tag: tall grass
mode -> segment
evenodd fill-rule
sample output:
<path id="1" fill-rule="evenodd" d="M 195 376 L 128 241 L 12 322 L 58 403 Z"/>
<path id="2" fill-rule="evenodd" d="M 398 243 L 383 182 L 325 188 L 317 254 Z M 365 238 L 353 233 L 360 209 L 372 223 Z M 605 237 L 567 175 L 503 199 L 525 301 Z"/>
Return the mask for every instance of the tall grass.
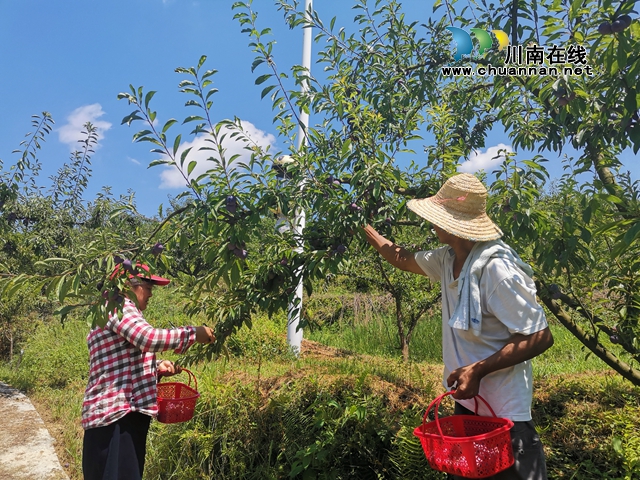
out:
<path id="1" fill-rule="evenodd" d="M 367 322 L 356 318 L 351 324 L 341 323 L 322 328 L 306 329 L 305 334 L 306 338 L 331 346 L 361 354 L 399 358 L 401 353 L 397 329 L 393 316 L 374 315 Z M 419 322 L 414 331 L 410 344 L 410 357 L 412 361 L 442 362 L 441 331 L 441 322 L 439 317 L 429 317 Z"/>
<path id="2" fill-rule="evenodd" d="M 558 323 L 552 322 L 551 327 L 554 339 L 554 345 L 540 356 L 532 360 L 534 367 L 534 374 L 539 377 L 546 377 L 550 375 L 568 375 L 591 371 L 608 371 L 609 367 L 601 360 L 594 355 L 580 343 L 578 339 L 570 333 L 571 332 Z"/>

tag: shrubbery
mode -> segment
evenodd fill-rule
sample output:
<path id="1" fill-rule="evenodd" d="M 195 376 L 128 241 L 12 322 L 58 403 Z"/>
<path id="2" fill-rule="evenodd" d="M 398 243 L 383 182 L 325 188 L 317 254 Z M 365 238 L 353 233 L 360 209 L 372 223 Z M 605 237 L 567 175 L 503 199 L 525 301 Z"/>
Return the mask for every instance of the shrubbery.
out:
<path id="1" fill-rule="evenodd" d="M 404 411 L 390 409 L 384 396 L 373 388 L 375 378 L 345 376 L 321 380 L 304 377 L 292 378 L 270 391 L 266 398 L 249 383 L 218 384 L 201 399 L 195 421 L 179 425 L 155 425 L 151 442 L 153 446 L 148 472 L 150 478 L 216 479 L 235 478 L 268 479 L 272 478 L 347 479 L 388 478 L 417 479 L 440 478 L 436 472 L 430 471 L 419 444 L 411 432 L 420 421 L 422 410 L 417 405 Z"/>

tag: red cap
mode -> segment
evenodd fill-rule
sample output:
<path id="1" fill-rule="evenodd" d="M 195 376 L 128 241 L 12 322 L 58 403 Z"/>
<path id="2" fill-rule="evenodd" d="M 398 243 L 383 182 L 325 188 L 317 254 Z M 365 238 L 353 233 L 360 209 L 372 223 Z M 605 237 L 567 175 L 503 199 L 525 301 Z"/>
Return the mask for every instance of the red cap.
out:
<path id="1" fill-rule="evenodd" d="M 156 285 L 163 286 L 170 284 L 170 280 L 156 275 L 149 274 L 149 267 L 145 264 L 137 263 L 135 269 L 135 273 L 129 274 L 129 278 L 139 277 Z M 115 267 L 114 271 L 111 276 L 111 280 L 112 279 L 120 275 L 124 272 L 124 268 L 122 264 L 120 264 Z"/>

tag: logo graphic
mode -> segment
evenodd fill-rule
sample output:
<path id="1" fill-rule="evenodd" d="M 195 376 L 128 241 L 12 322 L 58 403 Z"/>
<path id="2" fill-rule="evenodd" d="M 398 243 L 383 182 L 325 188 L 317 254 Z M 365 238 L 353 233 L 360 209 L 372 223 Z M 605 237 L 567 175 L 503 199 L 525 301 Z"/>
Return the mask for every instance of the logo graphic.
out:
<path id="1" fill-rule="evenodd" d="M 445 27 L 450 31 L 457 46 L 454 58 L 456 62 L 460 60 L 463 55 L 470 55 L 473 50 L 473 43 L 470 34 L 461 28 L 453 27 Z M 469 29 L 479 41 L 479 55 L 482 55 L 486 50 L 491 48 L 493 44 L 492 38 L 488 31 L 476 28 Z M 496 37 L 499 43 L 499 49 L 500 51 L 509 45 L 509 39 L 507 34 L 501 30 L 490 30 Z"/>
<path id="2" fill-rule="evenodd" d="M 470 32 L 477 38 L 477 55 L 481 56 L 493 46 L 492 33 L 498 41 L 498 50 L 504 53 L 504 64 L 496 66 L 486 62 L 478 62 L 478 65 L 454 65 L 440 67 L 444 76 L 516 76 L 529 77 L 533 76 L 586 75 L 593 76 L 592 66 L 587 64 L 587 51 L 585 47 L 579 44 L 570 44 L 566 46 L 559 46 L 555 44 L 542 46 L 530 41 L 527 45 L 510 45 L 508 34 L 501 30 L 494 30 L 488 31 L 477 28 L 470 28 Z M 471 36 L 467 31 L 456 27 L 445 27 L 451 33 L 456 45 L 454 57 L 456 63 L 461 61 L 465 55 L 472 59 L 474 48 Z"/>

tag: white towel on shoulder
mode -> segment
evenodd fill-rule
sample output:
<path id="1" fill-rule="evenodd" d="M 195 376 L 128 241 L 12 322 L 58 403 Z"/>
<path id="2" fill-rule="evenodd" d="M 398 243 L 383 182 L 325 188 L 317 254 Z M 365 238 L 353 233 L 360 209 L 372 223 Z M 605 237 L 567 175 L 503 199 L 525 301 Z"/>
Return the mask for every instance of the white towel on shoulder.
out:
<path id="1" fill-rule="evenodd" d="M 514 263 L 519 267 L 529 276 L 533 276 L 533 270 L 529 265 L 522 261 L 515 251 L 501 240 L 495 240 L 486 242 L 479 242 L 475 244 L 465 262 L 458 278 L 458 303 L 448 323 L 452 328 L 468 330 L 470 325 L 475 336 L 479 336 L 482 324 L 482 317 L 479 285 L 483 270 L 486 265 L 491 258 L 503 258 Z"/>

